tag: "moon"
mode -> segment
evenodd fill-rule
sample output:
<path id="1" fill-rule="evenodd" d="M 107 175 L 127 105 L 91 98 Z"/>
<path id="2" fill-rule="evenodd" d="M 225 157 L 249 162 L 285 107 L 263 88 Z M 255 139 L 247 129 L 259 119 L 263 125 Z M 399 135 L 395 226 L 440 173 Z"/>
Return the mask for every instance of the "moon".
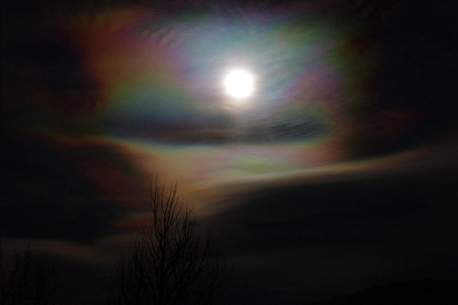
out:
<path id="1" fill-rule="evenodd" d="M 255 78 L 253 74 L 247 70 L 243 69 L 232 69 L 225 75 L 223 83 L 225 90 L 226 94 L 231 97 L 237 99 L 245 99 L 253 95 L 255 84 Z"/>

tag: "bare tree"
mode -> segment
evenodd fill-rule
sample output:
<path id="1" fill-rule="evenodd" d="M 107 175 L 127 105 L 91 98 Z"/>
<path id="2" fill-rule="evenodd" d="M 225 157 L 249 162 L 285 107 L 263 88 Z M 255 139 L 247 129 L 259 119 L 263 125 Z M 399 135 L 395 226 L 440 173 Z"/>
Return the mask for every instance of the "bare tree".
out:
<path id="1" fill-rule="evenodd" d="M 17 305 L 21 304 L 28 305 L 44 305 L 59 304 L 65 299 L 61 289 L 61 284 L 57 282 L 56 278 L 55 267 L 41 262 L 28 250 L 21 254 L 17 253 L 13 254 L 11 265 L 7 266 L 2 252 L 0 251 L 1 264 L 0 271 L 0 279 L 1 283 L 0 294 L 0 304 L 5 305 Z"/>
<path id="2" fill-rule="evenodd" d="M 114 303 L 120 304 L 139 305 L 147 304 L 158 305 L 192 304 L 209 305 L 214 304 L 221 296 L 227 273 L 225 260 L 218 252 L 215 244 L 208 234 L 200 228 L 192 211 L 177 195 L 177 188 L 176 184 L 166 191 L 164 186 L 159 187 L 157 181 L 155 185 L 150 187 L 151 205 L 151 220 L 148 226 L 144 227 L 128 255 L 119 265 L 119 274 L 115 292 L 115 298 Z"/>

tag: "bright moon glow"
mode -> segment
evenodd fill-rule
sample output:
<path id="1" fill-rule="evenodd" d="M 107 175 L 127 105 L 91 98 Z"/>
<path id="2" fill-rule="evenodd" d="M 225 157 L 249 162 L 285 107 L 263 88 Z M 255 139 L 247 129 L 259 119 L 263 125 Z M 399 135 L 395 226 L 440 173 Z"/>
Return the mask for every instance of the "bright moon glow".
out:
<path id="1" fill-rule="evenodd" d="M 254 76 L 246 70 L 237 69 L 231 71 L 225 76 L 224 81 L 224 86 L 228 95 L 234 98 L 241 99 L 251 96 L 254 90 Z"/>

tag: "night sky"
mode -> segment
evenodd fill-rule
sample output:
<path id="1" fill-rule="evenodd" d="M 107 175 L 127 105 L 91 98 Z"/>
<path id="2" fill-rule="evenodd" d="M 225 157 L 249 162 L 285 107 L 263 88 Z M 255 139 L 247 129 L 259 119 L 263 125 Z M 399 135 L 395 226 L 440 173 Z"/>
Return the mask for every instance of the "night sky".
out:
<path id="1" fill-rule="evenodd" d="M 149 183 L 156 178 L 167 185 L 177 182 L 180 196 L 192 205 L 201 222 L 211 230 L 233 268 L 229 287 L 236 304 L 300 304 L 387 283 L 420 279 L 458 279 L 458 5 L 452 1 L 166 1 L 75 1 L 79 4 L 46 0 L 42 1 L 10 1 L 2 5 L 1 46 L 1 240 L 4 253 L 29 248 L 47 260 L 58 262 L 72 279 L 74 297 L 90 301 L 105 293 L 113 267 L 148 217 Z M 242 67 L 255 74 L 255 91 L 251 97 L 239 101 L 226 95 L 222 85 L 224 74 L 234 67 Z"/>

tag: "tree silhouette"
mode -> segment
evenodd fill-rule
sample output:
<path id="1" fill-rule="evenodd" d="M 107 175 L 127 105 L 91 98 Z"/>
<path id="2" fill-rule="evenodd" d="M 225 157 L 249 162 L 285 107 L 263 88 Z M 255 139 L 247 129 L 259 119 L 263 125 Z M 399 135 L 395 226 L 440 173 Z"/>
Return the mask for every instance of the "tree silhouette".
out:
<path id="1" fill-rule="evenodd" d="M 164 186 L 160 187 L 156 181 L 155 187 L 150 186 L 151 206 L 151 218 L 149 224 L 143 228 L 128 255 L 119 265 L 119 274 L 115 285 L 114 298 L 111 303 L 135 305 L 150 304 L 157 305 L 194 304 L 208 305 L 215 304 L 222 295 L 224 283 L 227 276 L 227 269 L 225 259 L 219 254 L 215 243 L 208 234 L 200 228 L 192 211 L 177 195 L 177 188 L 176 184 L 166 191 Z"/>
<path id="2" fill-rule="evenodd" d="M 21 254 L 17 253 L 13 254 L 11 265 L 7 267 L 3 254 L 0 249 L 1 266 L 0 269 L 0 279 L 1 283 L 0 294 L 0 304 L 5 305 L 46 305 L 59 304 L 65 299 L 63 294 L 61 285 L 56 279 L 55 266 L 48 265 L 41 262 L 28 250 Z"/>

